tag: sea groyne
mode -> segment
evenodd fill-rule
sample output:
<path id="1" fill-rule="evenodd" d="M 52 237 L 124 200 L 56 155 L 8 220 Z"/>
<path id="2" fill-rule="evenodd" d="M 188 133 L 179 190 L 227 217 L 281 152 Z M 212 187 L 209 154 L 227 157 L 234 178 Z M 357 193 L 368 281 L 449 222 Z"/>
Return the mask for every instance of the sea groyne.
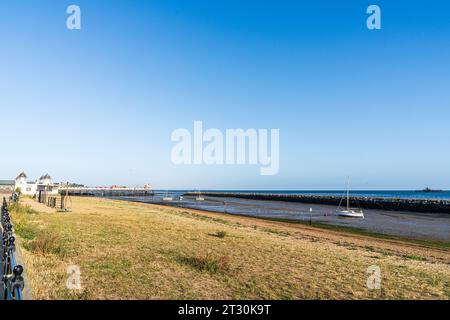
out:
<path id="1" fill-rule="evenodd" d="M 450 213 L 450 200 L 412 199 L 387 198 L 365 197 L 350 197 L 351 206 L 366 209 L 373 209 L 399 211 L 404 211 L 428 213 Z M 279 201 L 295 202 L 316 204 L 320 204 L 337 206 L 342 202 L 342 197 L 334 196 L 312 195 L 284 194 L 243 193 L 213 192 L 202 192 L 202 196 L 223 197 L 227 197 L 256 200 Z M 194 196 L 198 193 L 191 192 L 184 195 L 188 196 Z"/>

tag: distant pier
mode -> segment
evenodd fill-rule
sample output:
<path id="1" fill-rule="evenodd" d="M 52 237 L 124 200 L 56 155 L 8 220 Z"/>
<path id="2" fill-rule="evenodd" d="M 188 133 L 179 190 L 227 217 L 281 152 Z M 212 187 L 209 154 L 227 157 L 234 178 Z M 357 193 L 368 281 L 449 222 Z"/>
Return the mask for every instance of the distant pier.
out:
<path id="1" fill-rule="evenodd" d="M 385 198 L 367 197 L 350 197 L 351 206 L 366 209 L 373 209 L 397 211 L 403 211 L 429 213 L 446 213 L 450 214 L 450 200 L 412 199 Z M 226 197 L 257 200 L 294 202 L 329 205 L 338 206 L 343 197 L 333 196 L 311 195 L 285 194 L 268 194 L 254 193 L 202 192 L 202 196 L 222 197 Z M 191 192 L 184 194 L 194 196 L 198 193 Z"/>
<path id="2" fill-rule="evenodd" d="M 72 188 L 63 188 L 58 191 L 60 195 L 80 196 L 89 197 L 110 197 L 115 196 L 113 197 L 126 196 L 151 196 L 154 194 L 152 189 L 142 188 L 98 188 L 80 187 Z"/>

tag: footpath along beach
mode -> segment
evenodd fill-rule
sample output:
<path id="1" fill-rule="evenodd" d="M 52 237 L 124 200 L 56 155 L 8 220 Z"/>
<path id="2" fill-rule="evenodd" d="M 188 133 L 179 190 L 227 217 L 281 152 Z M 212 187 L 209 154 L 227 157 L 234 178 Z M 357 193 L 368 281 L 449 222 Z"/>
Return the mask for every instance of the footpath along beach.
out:
<path id="1" fill-rule="evenodd" d="M 25 197 L 11 209 L 18 239 L 34 297 L 40 299 L 343 299 L 450 299 L 450 251 L 448 243 L 390 239 L 298 224 L 149 204 L 106 199 L 73 197 L 73 212 L 61 213 Z M 67 268 L 73 265 L 80 267 L 81 290 L 70 290 L 66 288 Z M 367 287 L 368 275 L 367 270 L 372 265 L 381 269 L 381 289 L 372 290 Z"/>

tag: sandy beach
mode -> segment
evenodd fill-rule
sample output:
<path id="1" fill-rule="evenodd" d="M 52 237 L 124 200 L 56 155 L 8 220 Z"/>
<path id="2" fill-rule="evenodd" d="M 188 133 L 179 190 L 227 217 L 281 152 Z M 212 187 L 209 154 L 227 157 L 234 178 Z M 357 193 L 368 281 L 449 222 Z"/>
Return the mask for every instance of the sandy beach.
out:
<path id="1" fill-rule="evenodd" d="M 404 240 L 383 239 L 368 235 L 350 233 L 296 224 L 182 208 L 97 198 L 73 198 L 73 210 L 69 213 L 62 213 L 24 197 L 12 210 L 17 235 L 34 297 L 38 299 L 450 299 L 450 252 L 448 246 L 437 246 L 431 242 L 416 243 Z M 66 288 L 67 268 L 71 265 L 80 266 L 82 290 L 74 291 Z M 381 290 L 370 290 L 367 286 L 367 267 L 376 265 L 381 269 Z"/>

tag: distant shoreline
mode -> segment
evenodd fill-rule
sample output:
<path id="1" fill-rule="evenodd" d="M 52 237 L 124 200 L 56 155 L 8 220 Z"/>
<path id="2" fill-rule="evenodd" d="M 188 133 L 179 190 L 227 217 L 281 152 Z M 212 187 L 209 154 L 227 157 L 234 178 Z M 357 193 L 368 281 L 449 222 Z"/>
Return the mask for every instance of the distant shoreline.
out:
<path id="1" fill-rule="evenodd" d="M 341 197 L 346 194 L 347 190 L 276 190 L 228 189 L 223 190 L 219 189 L 201 189 L 203 190 L 195 189 L 173 189 L 169 190 L 165 189 L 163 190 L 155 189 L 154 192 L 159 194 L 170 192 L 176 194 L 181 194 L 190 192 L 195 193 L 215 193 L 260 194 L 293 195 L 297 195 L 332 196 Z M 450 190 L 445 190 L 437 192 L 430 192 L 415 190 L 365 190 L 351 189 L 350 194 L 351 197 L 375 198 L 404 199 L 425 200 L 446 200 L 450 201 Z"/>
<path id="2" fill-rule="evenodd" d="M 450 200 L 424 199 L 380 198 L 382 197 L 369 197 L 351 196 L 350 199 L 353 205 L 365 209 L 375 209 L 395 211 L 404 211 L 426 213 L 441 213 L 450 214 Z M 289 194 L 238 192 L 202 192 L 201 194 L 206 196 L 221 197 L 229 197 L 245 199 L 258 200 L 281 201 L 307 203 L 316 204 L 333 205 L 338 206 L 343 197 L 336 196 L 314 195 Z M 188 192 L 184 195 L 193 196 L 198 194 L 197 192 Z"/>

